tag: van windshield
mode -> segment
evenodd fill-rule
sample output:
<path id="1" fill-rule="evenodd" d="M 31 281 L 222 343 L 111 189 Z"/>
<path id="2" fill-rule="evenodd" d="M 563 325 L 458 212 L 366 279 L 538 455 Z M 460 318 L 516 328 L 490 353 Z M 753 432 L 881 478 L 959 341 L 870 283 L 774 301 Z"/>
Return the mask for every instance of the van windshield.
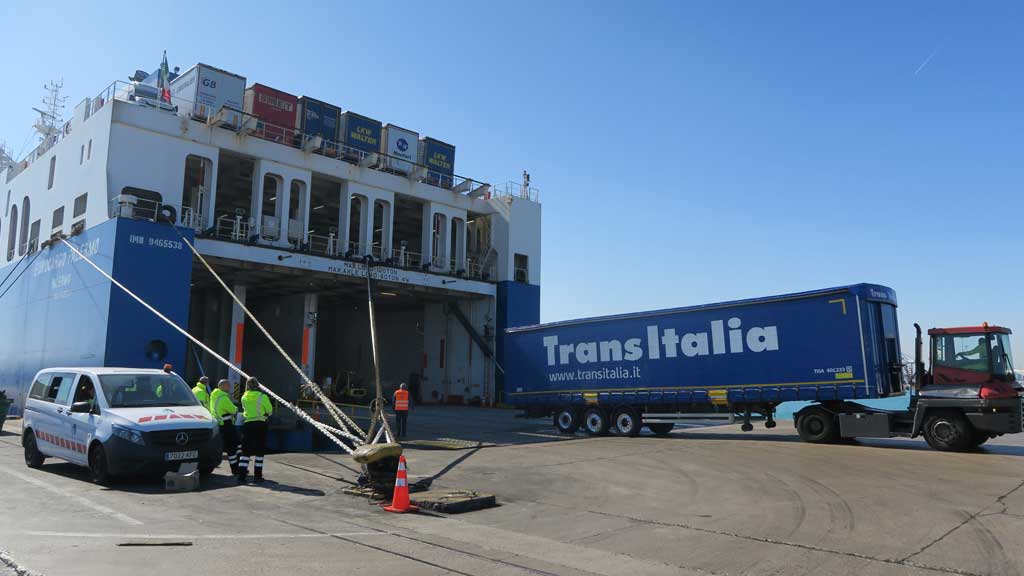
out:
<path id="1" fill-rule="evenodd" d="M 100 376 L 101 387 L 110 407 L 117 408 L 179 406 L 194 406 L 199 404 L 192 392 L 181 378 L 172 374 L 112 374 Z"/>

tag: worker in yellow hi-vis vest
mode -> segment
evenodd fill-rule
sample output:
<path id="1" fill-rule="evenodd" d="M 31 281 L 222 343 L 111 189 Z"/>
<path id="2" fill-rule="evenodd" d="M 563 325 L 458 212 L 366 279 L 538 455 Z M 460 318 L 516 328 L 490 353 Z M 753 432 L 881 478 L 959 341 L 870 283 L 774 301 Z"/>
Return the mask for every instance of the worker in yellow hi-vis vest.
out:
<path id="1" fill-rule="evenodd" d="M 203 375 L 192 389 L 192 393 L 204 408 L 210 411 L 210 406 L 209 402 L 210 398 L 208 387 L 209 387 L 209 378 Z"/>
<path id="2" fill-rule="evenodd" d="M 269 397 L 259 390 L 260 384 L 256 378 L 250 377 L 246 383 L 246 391 L 242 396 L 241 400 L 243 415 L 243 453 L 239 462 L 238 479 L 239 484 L 244 483 L 248 474 L 249 458 L 254 459 L 254 483 L 263 483 L 263 471 L 267 429 L 267 420 L 274 410 Z"/>
<path id="3" fill-rule="evenodd" d="M 238 410 L 230 396 L 231 384 L 227 379 L 221 379 L 218 383 L 218 387 L 213 390 L 210 397 L 210 412 L 214 419 L 218 423 L 223 444 L 223 449 L 228 455 L 228 461 L 233 475 L 238 475 L 238 460 L 242 452 L 242 447 L 238 440 L 238 436 L 234 421 L 235 415 Z"/>

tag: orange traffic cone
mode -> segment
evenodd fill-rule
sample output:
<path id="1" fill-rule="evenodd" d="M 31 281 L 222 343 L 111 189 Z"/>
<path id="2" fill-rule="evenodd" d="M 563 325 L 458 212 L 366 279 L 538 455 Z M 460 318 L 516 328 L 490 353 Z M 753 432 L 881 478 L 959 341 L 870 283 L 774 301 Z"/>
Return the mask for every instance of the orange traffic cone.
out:
<path id="1" fill-rule="evenodd" d="M 399 460 L 393 497 L 391 504 L 383 507 L 385 511 L 397 513 L 417 512 L 419 508 L 410 504 L 406 461 L 404 456 L 400 456 Z"/>

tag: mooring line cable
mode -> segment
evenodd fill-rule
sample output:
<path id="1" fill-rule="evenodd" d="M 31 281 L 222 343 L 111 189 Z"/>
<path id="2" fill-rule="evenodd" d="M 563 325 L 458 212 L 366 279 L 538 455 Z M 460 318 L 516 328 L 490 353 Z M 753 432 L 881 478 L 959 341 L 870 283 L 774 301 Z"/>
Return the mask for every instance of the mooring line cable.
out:
<path id="1" fill-rule="evenodd" d="M 80 258 L 88 264 L 108 280 L 144 307 L 195 344 L 244 378 L 248 379 L 249 375 L 200 341 L 130 290 L 86 256 L 64 237 L 58 239 Z M 335 429 L 315 420 L 303 411 L 285 400 L 261 383 L 260 390 L 268 395 L 282 405 L 296 413 L 299 417 L 324 434 L 347 453 L 351 454 L 354 450 L 333 434 L 348 437 L 358 444 L 361 440 L 343 431 Z"/>
<path id="2" fill-rule="evenodd" d="M 7 287 L 0 295 L 1 300 L 13 287 L 25 272 L 29 270 L 34 262 L 39 256 L 42 252 L 42 250 L 38 250 L 32 257 L 27 264 L 11 282 Z M 24 261 L 27 257 L 22 258 Z"/>
<path id="3" fill-rule="evenodd" d="M 14 271 L 18 269 L 23 262 L 27 259 L 23 257 L 17 260 L 12 267 L 12 268 L 2 280 L 0 280 L 0 286 L 4 285 L 14 272 Z"/>
<path id="4" fill-rule="evenodd" d="M 308 388 L 312 390 L 319 400 L 324 404 L 328 411 L 334 418 L 340 427 L 344 428 L 349 427 L 364 439 L 366 435 L 359 426 L 333 404 L 316 384 L 312 382 L 309 378 L 278 343 L 237 296 L 226 284 L 196 248 L 175 226 L 171 225 L 177 234 L 220 285 L 232 298 L 245 314 L 268 339 L 274 347 L 288 363 L 300 376 Z"/>

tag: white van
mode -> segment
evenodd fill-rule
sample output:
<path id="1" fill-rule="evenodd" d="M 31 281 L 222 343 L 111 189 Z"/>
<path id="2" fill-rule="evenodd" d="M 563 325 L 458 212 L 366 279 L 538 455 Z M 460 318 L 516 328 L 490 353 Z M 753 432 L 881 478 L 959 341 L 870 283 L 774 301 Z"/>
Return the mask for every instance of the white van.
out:
<path id="1" fill-rule="evenodd" d="M 115 476 L 138 474 L 157 476 L 176 470 L 184 462 L 197 462 L 201 474 L 209 474 L 220 464 L 222 456 L 222 440 L 219 436 L 219 429 L 207 410 L 196 400 L 190 388 L 177 374 L 162 369 L 98 368 L 53 368 L 40 371 L 31 386 L 24 410 L 22 441 L 27 467 L 38 468 L 48 456 L 58 458 L 89 468 L 95 482 L 105 483 Z"/>

